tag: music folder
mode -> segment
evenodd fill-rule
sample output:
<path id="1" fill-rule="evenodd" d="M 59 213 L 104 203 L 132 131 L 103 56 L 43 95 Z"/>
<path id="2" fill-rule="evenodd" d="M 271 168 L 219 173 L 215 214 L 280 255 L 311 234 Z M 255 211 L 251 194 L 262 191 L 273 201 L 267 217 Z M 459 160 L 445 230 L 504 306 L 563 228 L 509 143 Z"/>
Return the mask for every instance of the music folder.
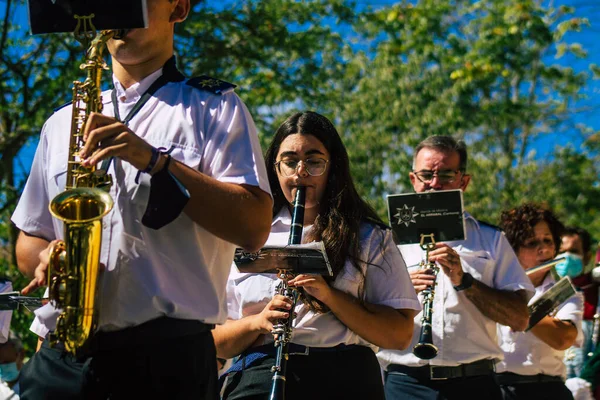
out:
<path id="1" fill-rule="evenodd" d="M 262 273 L 267 274 L 276 273 L 280 270 L 285 270 L 295 274 L 327 275 L 332 277 L 333 273 L 325 249 L 323 241 L 304 244 L 280 245 L 282 246 L 271 245 L 263 247 L 259 252 L 253 253 L 246 252 L 242 249 L 238 248 L 235 253 L 234 261 L 239 271 L 245 273 Z"/>
<path id="2" fill-rule="evenodd" d="M 547 291 L 538 298 L 535 302 L 528 306 L 530 316 L 529 325 L 525 331 L 528 331 L 532 328 L 547 315 L 551 313 L 559 306 L 571 297 L 576 294 L 576 290 L 573 286 L 569 277 L 565 276 L 558 281 Z"/>
<path id="3" fill-rule="evenodd" d="M 93 14 L 92 22 L 96 30 L 145 28 L 148 24 L 147 17 L 147 7 L 146 0 L 28 0 L 28 9 L 31 34 L 37 34 L 67 32 L 74 33 L 77 23 L 75 16 L 87 16 Z"/>
<path id="4" fill-rule="evenodd" d="M 420 193 L 395 194 L 387 196 L 388 215 L 397 244 L 409 244 L 420 243 L 422 235 L 429 235 L 433 234 L 436 242 L 445 242 L 466 239 L 462 190 L 447 190 L 445 191 L 432 191 Z"/>
<path id="5" fill-rule="evenodd" d="M 19 305 L 21 304 L 31 311 L 35 310 L 43 305 L 41 298 L 24 296 L 20 296 L 20 292 L 16 291 L 12 291 L 10 292 L 0 293 L 0 311 L 5 311 L 14 310 L 18 309 Z"/>

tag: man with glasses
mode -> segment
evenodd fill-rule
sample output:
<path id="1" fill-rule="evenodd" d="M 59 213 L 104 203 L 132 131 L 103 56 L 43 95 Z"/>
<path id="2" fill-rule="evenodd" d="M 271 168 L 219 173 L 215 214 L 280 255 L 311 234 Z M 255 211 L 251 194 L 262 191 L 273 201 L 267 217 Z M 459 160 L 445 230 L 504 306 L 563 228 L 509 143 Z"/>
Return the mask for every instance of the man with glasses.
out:
<path id="1" fill-rule="evenodd" d="M 503 353 L 497 342 L 496 323 L 509 326 L 515 331 L 523 331 L 528 323 L 527 301 L 533 290 L 533 286 L 525 274 L 507 240 L 499 229 L 478 221 L 469 214 L 465 213 L 467 240 L 435 244 L 435 249 L 429 252 L 429 260 L 438 264 L 440 268 L 436 278 L 431 269 L 420 269 L 419 264 L 424 256 L 419 244 L 399 246 L 417 293 L 435 284 L 432 320 L 433 343 L 438 349 L 437 356 L 430 360 L 419 359 L 411 351 L 419 339 L 422 323 L 420 314 L 415 317 L 412 343 L 406 351 L 381 350 L 377 356 L 385 372 L 386 399 L 457 399 L 472 398 L 501 399 L 502 395 L 494 377 L 495 363 L 503 358 Z M 465 191 L 472 178 L 467 173 L 467 151 L 464 142 L 455 140 L 449 136 L 432 136 L 420 143 L 414 151 L 413 171 L 408 175 L 416 192 L 458 189 Z"/>

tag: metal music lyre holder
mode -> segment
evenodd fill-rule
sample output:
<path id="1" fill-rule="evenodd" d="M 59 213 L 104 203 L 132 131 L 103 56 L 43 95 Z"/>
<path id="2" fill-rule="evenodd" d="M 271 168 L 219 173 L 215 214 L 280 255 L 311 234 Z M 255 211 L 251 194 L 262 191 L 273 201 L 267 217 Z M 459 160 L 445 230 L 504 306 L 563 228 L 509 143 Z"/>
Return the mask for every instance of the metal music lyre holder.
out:
<path id="1" fill-rule="evenodd" d="M 413 349 L 413 354 L 420 359 L 431 359 L 437 356 L 438 349 L 433 343 L 432 323 L 433 303 L 435 292 L 435 287 L 439 268 L 436 264 L 429 261 L 429 252 L 435 247 L 435 243 L 434 233 L 429 234 L 421 234 L 420 246 L 425 252 L 425 259 L 421 261 L 420 266 L 432 269 L 435 277 L 433 285 L 426 288 L 422 292 L 424 296 L 422 317 L 421 322 L 421 330 L 419 340 Z M 429 242 L 425 241 L 429 238 Z"/>

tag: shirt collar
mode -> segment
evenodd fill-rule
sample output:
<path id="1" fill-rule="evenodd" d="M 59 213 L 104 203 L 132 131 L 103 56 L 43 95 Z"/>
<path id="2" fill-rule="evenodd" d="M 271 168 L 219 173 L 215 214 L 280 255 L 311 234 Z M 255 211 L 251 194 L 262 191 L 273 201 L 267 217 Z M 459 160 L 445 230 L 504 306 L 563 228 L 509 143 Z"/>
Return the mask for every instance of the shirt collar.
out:
<path id="1" fill-rule="evenodd" d="M 287 207 L 282 207 L 278 214 L 273 218 L 272 225 L 273 226 L 279 223 L 290 226 L 291 224 L 291 216 Z"/>
<path id="2" fill-rule="evenodd" d="M 162 67 L 151 74 L 141 80 L 130 87 L 126 89 L 122 85 L 118 80 L 113 73 L 113 84 L 116 91 L 116 96 L 119 102 L 126 103 L 133 103 L 137 102 L 142 95 L 143 95 L 156 79 L 162 75 Z"/>
<path id="3" fill-rule="evenodd" d="M 479 222 L 469 213 L 466 211 L 463 212 L 463 213 L 465 221 L 470 220 L 476 225 L 479 230 L 480 227 Z"/>

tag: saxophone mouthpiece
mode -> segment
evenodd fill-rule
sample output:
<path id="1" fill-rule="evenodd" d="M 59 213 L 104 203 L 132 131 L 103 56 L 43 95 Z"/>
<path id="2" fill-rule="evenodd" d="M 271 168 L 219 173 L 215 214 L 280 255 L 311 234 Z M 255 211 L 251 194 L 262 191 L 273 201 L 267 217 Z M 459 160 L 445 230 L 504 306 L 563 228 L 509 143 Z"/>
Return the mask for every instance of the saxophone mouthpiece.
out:
<path id="1" fill-rule="evenodd" d="M 114 39 L 120 40 L 121 39 L 125 36 L 126 36 L 130 29 L 118 29 L 120 30 L 115 30 L 115 32 L 113 38 Z"/>

